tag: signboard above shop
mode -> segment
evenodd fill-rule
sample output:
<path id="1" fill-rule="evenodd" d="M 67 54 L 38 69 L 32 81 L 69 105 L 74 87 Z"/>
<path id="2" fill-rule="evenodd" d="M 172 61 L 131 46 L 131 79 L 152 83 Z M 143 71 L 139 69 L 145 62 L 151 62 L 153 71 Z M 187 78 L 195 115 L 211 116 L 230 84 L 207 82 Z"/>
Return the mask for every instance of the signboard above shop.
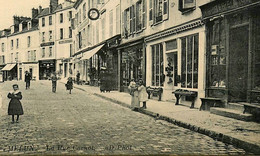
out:
<path id="1" fill-rule="evenodd" d="M 243 7 L 245 7 L 252 6 L 260 4 L 260 1 L 258 0 L 217 0 L 212 2 L 211 2 L 201 6 L 202 13 L 203 18 L 209 18 L 209 17 L 217 15 L 223 13 L 227 12 L 231 12 L 235 10 L 240 9 Z"/>
<path id="2" fill-rule="evenodd" d="M 54 45 L 54 42 L 48 42 L 44 43 L 41 43 L 40 45 L 41 47 Z"/>

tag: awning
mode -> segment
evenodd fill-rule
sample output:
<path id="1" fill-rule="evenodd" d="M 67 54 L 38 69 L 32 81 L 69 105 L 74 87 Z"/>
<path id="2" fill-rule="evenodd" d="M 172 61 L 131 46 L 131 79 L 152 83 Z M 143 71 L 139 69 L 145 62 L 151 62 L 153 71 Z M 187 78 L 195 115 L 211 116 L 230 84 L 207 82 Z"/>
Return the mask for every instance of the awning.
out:
<path id="1" fill-rule="evenodd" d="M 2 69 L 0 70 L 4 71 L 9 71 L 14 68 L 16 64 L 8 64 Z"/>
<path id="2" fill-rule="evenodd" d="M 89 51 L 84 53 L 82 58 L 80 59 L 83 60 L 90 59 L 93 55 L 97 53 L 104 45 L 104 44 L 101 45 Z"/>

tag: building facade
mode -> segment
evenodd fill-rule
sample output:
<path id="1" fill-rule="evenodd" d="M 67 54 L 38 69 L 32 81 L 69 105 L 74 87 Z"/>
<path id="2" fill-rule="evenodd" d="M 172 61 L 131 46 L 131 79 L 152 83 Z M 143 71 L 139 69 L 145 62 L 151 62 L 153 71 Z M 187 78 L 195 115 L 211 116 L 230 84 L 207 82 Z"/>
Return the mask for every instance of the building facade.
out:
<path id="1" fill-rule="evenodd" d="M 118 61 L 118 51 L 114 48 L 119 44 L 120 40 L 120 1 L 118 0 L 111 1 L 111 0 L 100 1 L 98 2 L 96 1 L 84 0 L 82 1 L 77 1 L 74 7 L 76 8 L 75 21 L 75 27 L 74 31 L 75 37 L 75 52 L 74 56 L 75 66 L 75 71 L 81 73 L 82 80 L 85 81 L 91 85 L 95 85 L 98 86 L 101 78 L 101 70 L 106 70 L 108 78 L 111 83 L 111 89 L 117 89 Z M 87 14 L 90 8 L 94 8 L 98 9 L 100 13 L 100 17 L 96 20 L 90 20 Z"/>
<path id="2" fill-rule="evenodd" d="M 206 36 L 207 43 L 206 52 L 207 59 L 206 86 L 206 97 L 220 98 L 225 102 L 226 106 L 230 103 L 242 103 L 240 102 L 258 103 L 260 98 L 259 90 L 260 82 L 259 72 L 260 50 L 259 46 L 260 28 L 260 13 L 259 15 L 260 2 L 256 0 L 246 0 L 242 1 L 236 0 L 228 0 L 224 1 L 215 1 L 201 6 L 203 20 L 205 21 L 207 33 Z"/>

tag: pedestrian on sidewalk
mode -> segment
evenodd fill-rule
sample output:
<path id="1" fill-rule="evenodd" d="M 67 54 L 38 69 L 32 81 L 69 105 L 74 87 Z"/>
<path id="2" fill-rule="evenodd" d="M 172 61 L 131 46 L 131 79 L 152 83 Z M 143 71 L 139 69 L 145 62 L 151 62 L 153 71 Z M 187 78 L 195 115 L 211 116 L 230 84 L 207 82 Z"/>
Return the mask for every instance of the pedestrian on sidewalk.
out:
<path id="1" fill-rule="evenodd" d="M 26 90 L 30 88 L 30 84 L 31 78 L 32 78 L 30 73 L 27 71 L 26 70 L 25 75 L 26 89 Z"/>
<path id="2" fill-rule="evenodd" d="M 9 92 L 7 96 L 10 100 L 11 99 L 9 103 L 8 110 L 8 115 L 12 115 L 12 123 L 14 123 L 14 116 L 17 115 L 16 121 L 18 124 L 19 116 L 19 115 L 23 115 L 24 114 L 21 102 L 20 101 L 22 98 L 22 94 L 19 90 L 19 86 L 16 84 L 14 84 L 13 87 L 13 91 Z"/>
<path id="3" fill-rule="evenodd" d="M 55 93 L 56 92 L 57 82 L 57 77 L 55 71 L 52 75 L 51 79 L 52 83 L 52 92 Z"/>
<path id="4" fill-rule="evenodd" d="M 78 70 L 76 76 L 76 81 L 79 86 L 80 78 L 80 74 Z"/>
<path id="5" fill-rule="evenodd" d="M 144 81 L 143 80 L 139 80 L 138 93 L 138 97 L 140 102 L 143 102 L 143 104 L 142 108 L 146 109 L 148 107 L 146 105 L 146 101 L 148 101 L 148 95 L 146 91 L 146 86 L 145 88 Z"/>
<path id="6" fill-rule="evenodd" d="M 69 77 L 67 83 L 65 84 L 66 88 L 66 90 L 69 90 L 69 94 L 71 94 L 71 90 L 73 89 L 73 82 L 71 77 Z"/>
<path id="7" fill-rule="evenodd" d="M 131 97 L 131 106 L 132 110 L 138 110 L 140 107 L 140 103 L 138 98 L 138 94 L 137 85 L 134 79 L 131 79 L 131 81 L 128 87 Z"/>

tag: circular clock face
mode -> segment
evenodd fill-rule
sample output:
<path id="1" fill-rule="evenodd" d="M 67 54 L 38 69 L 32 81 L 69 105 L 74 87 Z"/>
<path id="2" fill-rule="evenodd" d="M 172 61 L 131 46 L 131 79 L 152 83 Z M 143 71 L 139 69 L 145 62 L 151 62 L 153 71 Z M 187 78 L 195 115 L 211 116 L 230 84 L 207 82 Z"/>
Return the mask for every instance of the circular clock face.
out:
<path id="1" fill-rule="evenodd" d="M 98 10 L 99 9 L 93 8 L 92 8 L 88 11 L 88 15 L 89 19 L 93 20 L 97 20 L 99 18 L 100 14 Z"/>

